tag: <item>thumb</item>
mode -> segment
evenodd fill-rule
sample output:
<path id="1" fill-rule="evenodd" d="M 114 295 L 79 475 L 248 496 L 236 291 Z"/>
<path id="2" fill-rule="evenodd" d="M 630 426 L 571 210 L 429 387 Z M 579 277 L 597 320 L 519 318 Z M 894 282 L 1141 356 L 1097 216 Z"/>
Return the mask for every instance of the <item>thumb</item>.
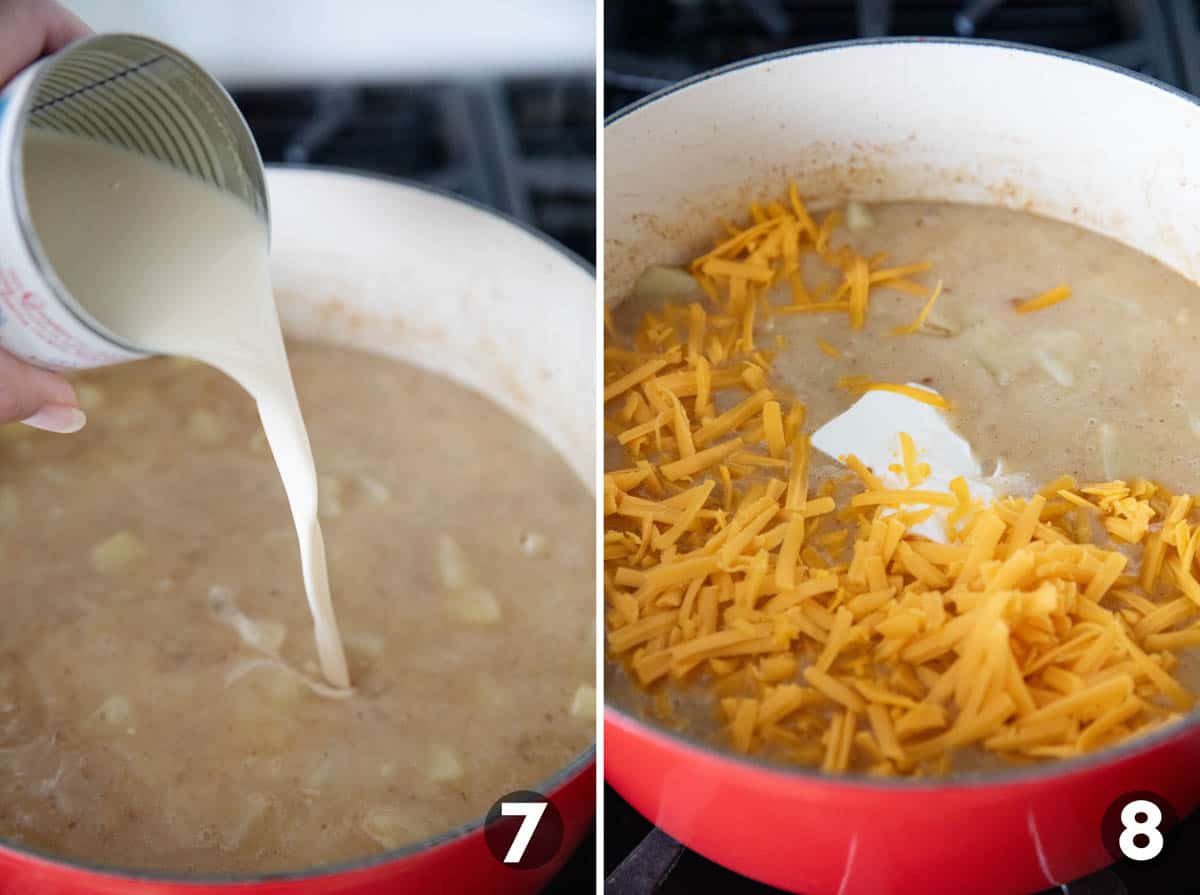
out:
<path id="1" fill-rule="evenodd" d="M 33 427 L 53 432 L 68 433 L 78 431 L 85 423 L 86 417 L 78 407 L 78 400 L 72 385 L 60 375 L 28 364 L 0 350 L 0 423 L 20 420 Z"/>

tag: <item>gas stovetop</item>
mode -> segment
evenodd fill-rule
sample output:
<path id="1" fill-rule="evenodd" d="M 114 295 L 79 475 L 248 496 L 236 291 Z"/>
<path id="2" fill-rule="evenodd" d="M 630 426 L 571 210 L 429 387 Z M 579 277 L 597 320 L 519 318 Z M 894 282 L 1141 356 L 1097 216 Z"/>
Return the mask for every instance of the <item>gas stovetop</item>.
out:
<path id="1" fill-rule="evenodd" d="M 395 177 L 445 190 L 494 209 L 544 233 L 589 262 L 595 263 L 595 91 L 593 74 L 583 72 L 553 77 L 452 83 L 322 86 L 233 91 L 233 97 L 247 120 L 266 163 L 323 165 Z M 543 895 L 577 895 L 595 889 L 596 839 L 594 828 Z"/>
<path id="2" fill-rule="evenodd" d="M 1012 0 L 855 0 L 609 0 L 605 7 L 604 113 L 608 114 L 691 75 L 755 55 L 831 41 L 880 36 L 957 36 L 1035 44 L 1087 55 L 1141 72 L 1200 95 L 1200 2 L 1196 0 Z M 778 890 L 745 879 L 691 852 L 641 817 L 611 789 L 605 789 L 605 855 L 606 895 L 682 895 L 697 892 L 720 892 L 729 895 L 767 895 Z M 1195 863 L 1200 847 L 1200 815 L 1192 815 L 1167 838 L 1178 846 L 1163 852 L 1169 863 L 1119 864 L 1049 892 L 1044 895 L 1187 895 L 1200 889 Z"/>
<path id="3" fill-rule="evenodd" d="M 547 234 L 591 263 L 595 260 L 595 89 L 592 74 L 583 72 L 559 76 L 505 80 L 384 85 L 354 85 L 234 91 L 234 99 L 246 117 L 266 163 L 314 164 L 354 169 L 418 182 L 453 192 L 497 210 Z"/>
<path id="4" fill-rule="evenodd" d="M 828 41 L 881 36 L 958 36 L 1036 44 L 1097 57 L 1200 94 L 1200 10 L 1195 0 L 898 0 L 644 0 L 637 2 L 609 1 L 605 9 L 605 112 L 609 115 L 636 99 L 697 73 L 751 56 Z"/>

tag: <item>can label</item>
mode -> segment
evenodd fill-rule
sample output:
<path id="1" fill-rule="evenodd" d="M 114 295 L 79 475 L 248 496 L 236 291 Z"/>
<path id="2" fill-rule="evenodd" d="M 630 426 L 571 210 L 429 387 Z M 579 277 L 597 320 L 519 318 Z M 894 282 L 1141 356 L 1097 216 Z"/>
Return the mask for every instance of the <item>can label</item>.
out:
<path id="1" fill-rule="evenodd" d="M 91 368 L 136 359 L 147 355 L 118 346 L 81 320 L 68 305 L 34 252 L 18 198 L 16 156 L 19 151 L 19 115 L 27 100 L 42 61 L 27 69 L 15 78 L 0 96 L 0 348 L 35 365 L 56 370 Z"/>

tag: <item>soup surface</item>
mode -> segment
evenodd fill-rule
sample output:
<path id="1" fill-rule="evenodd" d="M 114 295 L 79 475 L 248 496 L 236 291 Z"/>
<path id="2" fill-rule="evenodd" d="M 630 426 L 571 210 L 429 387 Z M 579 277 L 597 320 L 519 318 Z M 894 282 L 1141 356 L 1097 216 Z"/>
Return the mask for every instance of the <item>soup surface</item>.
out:
<path id="1" fill-rule="evenodd" d="M 944 281 L 943 295 L 934 311 L 956 331 L 952 337 L 891 338 L 892 328 L 911 322 L 922 301 L 888 288 L 874 293 L 865 328 L 855 331 L 840 317 L 778 318 L 775 328 L 794 348 L 780 353 L 776 367 L 784 384 L 804 398 L 813 430 L 848 408 L 857 399 L 842 389 L 820 387 L 856 373 L 891 382 L 922 382 L 944 394 L 954 405 L 950 420 L 990 472 L 996 461 L 1040 485 L 1066 473 L 1086 482 L 1140 476 L 1161 481 L 1178 491 L 1200 490 L 1200 378 L 1190 357 L 1200 343 L 1200 288 L 1145 255 L 1081 228 L 1001 208 L 945 204 L 895 203 L 871 207 L 875 225 L 863 231 L 841 231 L 835 241 L 851 245 L 863 256 L 885 251 L 897 262 L 930 261 L 934 270 L 921 279 Z M 1034 296 L 1060 283 L 1071 285 L 1071 299 L 1033 314 L 1013 314 L 1013 299 Z M 1110 426 L 1115 449 L 1106 469 L 1101 443 L 1101 427 Z M 808 349 L 821 337 L 844 353 L 839 359 Z"/>
<path id="2" fill-rule="evenodd" d="M 4 624 L 0 629 L 0 837 L 72 859 L 177 872 L 293 871 L 403 846 L 481 816 L 501 794 L 540 783 L 583 751 L 593 738 L 593 502 L 589 493 L 541 438 L 476 393 L 399 362 L 335 347 L 303 343 L 288 346 L 292 369 L 321 477 L 321 518 L 355 693 L 342 700 L 313 692 L 320 679 L 288 505 L 250 397 L 221 373 L 192 362 L 156 359 L 87 374 L 76 381 L 90 418 L 85 431 L 68 438 L 11 426 L 0 429 L 0 563 L 7 569 Z"/>
<path id="3" fill-rule="evenodd" d="M 291 377 L 270 282 L 266 223 L 242 200 L 168 164 L 94 140 L 68 137 L 51 130 L 29 128 L 24 145 L 25 185 L 35 234 L 62 284 L 100 323 L 126 343 L 151 353 L 196 358 L 228 374 L 253 396 L 291 507 L 321 670 L 330 684 L 346 689 L 350 682 L 331 597 L 324 542 L 317 514 L 317 473 Z"/>
<path id="4" fill-rule="evenodd" d="M 939 279 L 944 287 L 927 330 L 898 338 L 892 330 L 912 321 L 926 300 L 892 288 L 872 287 L 865 327 L 855 330 L 843 314 L 760 314 L 755 324 L 755 344 L 771 353 L 769 387 L 804 404 L 803 431 L 813 432 L 851 407 L 859 398 L 837 382 L 858 375 L 876 382 L 925 384 L 950 400 L 949 421 L 977 455 L 987 475 L 999 464 L 1022 485 L 1006 494 L 1025 499 L 1058 476 L 1073 475 L 1080 483 L 1142 478 L 1161 482 L 1175 494 L 1200 490 L 1200 400 L 1193 357 L 1200 340 L 1200 289 L 1153 260 L 1108 239 L 1064 223 L 997 208 L 930 203 L 896 203 L 871 206 L 869 226 L 833 229 L 830 244 L 851 246 L 861 258 L 879 257 L 871 269 L 928 261 L 933 271 L 911 275 L 929 288 Z M 721 678 L 741 660 L 735 655 L 722 665 L 664 679 L 648 690 L 634 685 L 628 664 L 609 661 L 606 698 L 728 748 L 740 697 L 763 690 L 754 680 L 768 665 L 755 666 L 748 690 Z M 679 288 L 673 297 L 644 291 L 614 308 L 615 345 L 628 347 L 648 312 L 658 321 L 665 306 L 704 300 L 698 289 Z M 779 758 L 801 745 L 813 745 L 804 762 L 820 764 L 826 729 L 801 727 L 799 737 L 755 742 L 754 753 Z M 830 300 L 843 274 L 817 258 L 810 246 L 800 260 L 808 293 Z M 1200 692 L 1200 651 L 1191 647 L 1171 658 L 1173 675 L 1192 692 Z M 1070 299 L 1033 313 L 1014 313 L 1014 300 L 1037 295 L 1061 283 L 1071 285 Z M 808 467 L 811 487 L 847 476 L 847 466 L 813 449 Z M 956 771 L 1003 765 L 995 754 L 967 749 L 953 757 Z M 629 469 L 635 460 L 611 437 L 606 442 L 606 470 Z M 703 419 L 723 413 L 762 385 L 746 385 L 740 397 L 718 397 Z M 606 407 L 610 420 L 637 403 L 624 394 Z M 790 303 L 786 282 L 765 296 L 774 305 Z M 626 525 L 635 545 L 639 538 L 636 520 L 613 523 L 610 532 Z M 1195 624 L 1200 607 L 1180 613 L 1181 627 Z M 760 680 L 806 684 L 800 673 Z M 865 720 L 850 712 L 845 723 L 866 731 Z M 800 671 L 817 657 L 798 648 Z M 860 751 L 849 767 L 863 770 L 870 762 Z M 687 343 L 686 313 L 680 310 L 678 331 Z M 676 483 L 677 488 L 693 487 L 712 475 Z M 636 573 L 627 578 L 634 596 L 641 580 Z M 654 605 L 670 607 L 682 590 Z M 737 431 L 748 431 L 758 419 L 757 413 Z M 754 475 L 734 489 L 753 487 Z M 1124 571 L 1137 576 L 1136 561 Z M 895 772 L 885 761 L 876 770 Z M 610 574 L 628 560 L 610 564 Z M 669 414 L 663 432 L 672 434 Z"/>

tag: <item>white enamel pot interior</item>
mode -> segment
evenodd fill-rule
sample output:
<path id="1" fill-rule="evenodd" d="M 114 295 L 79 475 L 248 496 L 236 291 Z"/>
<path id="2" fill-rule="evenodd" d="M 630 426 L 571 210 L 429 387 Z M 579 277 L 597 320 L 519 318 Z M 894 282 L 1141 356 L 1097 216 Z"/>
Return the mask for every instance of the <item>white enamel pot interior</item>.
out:
<path id="1" fill-rule="evenodd" d="M 422 188 L 355 174 L 296 168 L 268 169 L 272 224 L 271 269 L 283 327 L 289 336 L 317 338 L 388 355 L 414 364 L 473 388 L 528 424 L 556 448 L 585 486 L 594 491 L 596 397 L 595 380 L 596 307 L 594 277 L 584 264 L 547 239 L 471 204 Z"/>
<path id="2" fill-rule="evenodd" d="M 1005 206 L 1075 223 L 1114 238 L 1156 258 L 1193 280 L 1200 278 L 1200 107 L 1193 98 L 1107 67 L 1061 54 L 1009 45 L 933 40 L 885 40 L 817 47 L 711 73 L 620 114 L 605 128 L 605 292 L 611 302 L 627 294 L 634 278 L 648 264 L 683 260 L 712 238 L 712 221 L 742 213 L 750 200 L 776 197 L 789 176 L 796 179 L 802 195 L 814 202 L 852 197 L 866 201 L 940 200 Z"/>

